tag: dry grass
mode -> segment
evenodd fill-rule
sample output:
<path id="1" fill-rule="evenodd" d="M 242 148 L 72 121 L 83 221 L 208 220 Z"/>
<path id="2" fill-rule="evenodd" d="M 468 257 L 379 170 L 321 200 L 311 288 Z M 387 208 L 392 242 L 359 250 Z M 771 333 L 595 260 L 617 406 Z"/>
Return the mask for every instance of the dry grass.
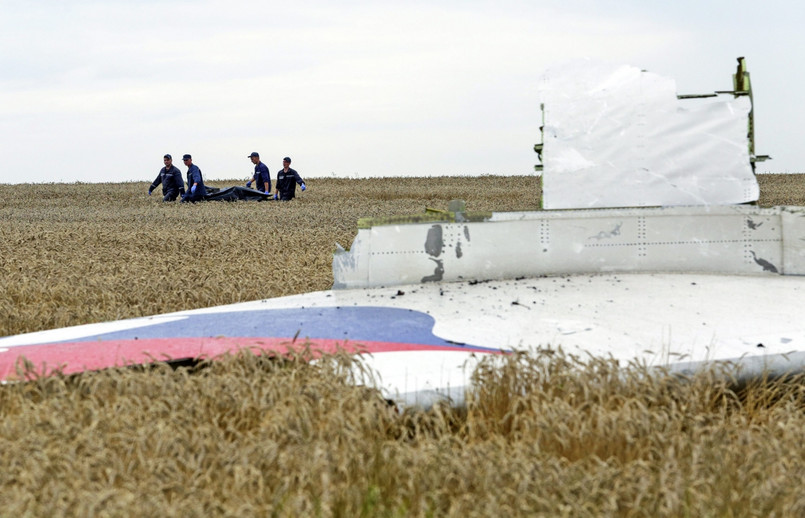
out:
<path id="1" fill-rule="evenodd" d="M 291 203 L 245 203 L 163 204 L 159 195 L 147 196 L 147 183 L 91 184 L 0 185 L 0 264 L 4 273 L 0 280 L 0 336 L 91 322 L 111 320 L 329 289 L 332 284 L 332 256 L 336 242 L 348 247 L 356 235 L 359 217 L 419 213 L 427 206 L 446 209 L 450 198 L 465 198 L 473 210 L 518 210 L 538 208 L 539 184 L 535 178 L 521 177 L 507 178 L 485 177 L 388 180 L 310 180 L 310 189 Z M 212 182 L 222 188 L 235 183 Z"/>
<path id="2" fill-rule="evenodd" d="M 624 370 L 607 360 L 580 361 L 560 354 L 512 355 L 477 370 L 477 388 L 465 409 L 394 412 L 373 392 L 353 383 L 352 357 L 336 355 L 318 363 L 278 362 L 246 354 L 190 370 L 157 366 L 137 372 L 112 370 L 69 377 L 57 376 L 2 386 L 0 393 L 0 516 L 27 516 L 803 516 L 805 512 L 801 483 L 805 475 L 805 385 L 800 378 L 735 388 L 711 372 L 686 381 L 648 375 L 641 365 Z M 147 184 L 0 186 L 0 316 L 0 335 L 330 288 L 333 243 L 351 244 L 359 217 L 421 212 L 425 206 L 445 208 L 449 199 L 464 198 L 472 210 L 537 210 L 540 187 L 536 178 L 483 178 L 311 180 L 309 191 L 293 203 L 166 204 L 145 195 Z M 805 205 L 805 176 L 761 176 L 761 205 Z"/>
<path id="3" fill-rule="evenodd" d="M 375 393 L 352 383 L 349 356 L 332 356 L 313 366 L 302 362 L 282 363 L 245 354 L 190 371 L 159 366 L 141 372 L 112 370 L 71 377 L 49 377 L 0 389 L 0 482 L 3 516 L 20 516 L 516 516 L 802 516 L 805 511 L 801 483 L 805 468 L 805 393 L 801 379 L 764 383 L 734 392 L 722 378 L 707 372 L 688 381 L 650 375 L 637 365 L 625 371 L 607 360 L 580 361 L 555 353 L 549 356 L 513 355 L 480 370 L 467 408 L 394 411 Z"/>

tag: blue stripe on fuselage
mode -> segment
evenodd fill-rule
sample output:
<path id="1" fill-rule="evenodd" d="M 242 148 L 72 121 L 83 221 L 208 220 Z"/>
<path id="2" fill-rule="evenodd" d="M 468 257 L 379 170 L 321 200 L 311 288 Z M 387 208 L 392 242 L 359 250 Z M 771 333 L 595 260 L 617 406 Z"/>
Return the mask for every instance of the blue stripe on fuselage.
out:
<path id="1" fill-rule="evenodd" d="M 350 307 L 324 307 L 277 309 L 191 314 L 180 320 L 162 323 L 157 319 L 153 325 L 83 337 L 80 341 L 146 339 L 161 338 L 213 337 L 217 336 L 236 337 L 290 338 L 296 336 L 300 338 L 401 343 L 467 348 L 483 351 L 498 351 L 498 349 L 449 342 L 432 334 L 435 319 L 428 314 L 408 309 L 365 306 Z"/>

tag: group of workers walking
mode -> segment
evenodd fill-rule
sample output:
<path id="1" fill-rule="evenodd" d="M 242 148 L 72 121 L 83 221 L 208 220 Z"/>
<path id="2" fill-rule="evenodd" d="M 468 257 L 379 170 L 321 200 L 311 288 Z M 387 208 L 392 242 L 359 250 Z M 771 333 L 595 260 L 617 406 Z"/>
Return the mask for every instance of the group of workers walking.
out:
<path id="1" fill-rule="evenodd" d="M 185 184 L 180 170 L 172 164 L 172 157 L 169 153 L 163 156 L 164 165 L 149 188 L 149 196 L 161 183 L 163 190 L 163 202 L 175 201 L 181 195 L 181 202 L 193 202 L 202 200 L 207 193 L 200 168 L 192 162 L 192 155 L 184 154 L 182 159 L 187 169 L 186 180 L 188 188 L 185 192 Z M 300 184 L 302 192 L 306 190 L 306 184 L 296 171 L 290 167 L 291 161 L 290 157 L 283 157 L 283 169 L 277 172 L 276 188 L 272 197 L 271 188 L 271 177 L 267 166 L 261 162 L 259 153 L 253 152 L 248 156 L 254 165 L 254 173 L 251 180 L 246 183 L 246 187 L 251 188 L 253 183 L 258 191 L 276 200 L 288 201 L 295 197 L 296 184 Z"/>

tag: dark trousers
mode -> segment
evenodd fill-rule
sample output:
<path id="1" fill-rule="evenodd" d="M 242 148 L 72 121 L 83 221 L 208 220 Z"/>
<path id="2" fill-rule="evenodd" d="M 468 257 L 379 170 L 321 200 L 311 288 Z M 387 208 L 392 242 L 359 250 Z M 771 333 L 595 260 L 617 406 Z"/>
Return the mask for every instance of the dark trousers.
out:
<path id="1" fill-rule="evenodd" d="M 176 189 L 171 189 L 165 192 L 164 191 L 163 202 L 171 202 L 176 200 L 180 194 L 180 191 Z"/>
<path id="2" fill-rule="evenodd" d="M 195 202 L 200 201 L 204 199 L 204 196 L 197 191 L 195 194 L 191 193 L 188 191 L 182 197 L 181 201 L 182 203 L 189 202 Z"/>

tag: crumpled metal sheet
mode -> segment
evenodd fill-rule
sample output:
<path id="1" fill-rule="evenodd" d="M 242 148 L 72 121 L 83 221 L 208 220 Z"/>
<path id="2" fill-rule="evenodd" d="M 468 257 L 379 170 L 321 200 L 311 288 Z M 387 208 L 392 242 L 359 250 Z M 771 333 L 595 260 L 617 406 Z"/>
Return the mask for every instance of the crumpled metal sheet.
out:
<path id="1" fill-rule="evenodd" d="M 707 98 L 677 99 L 675 80 L 626 65 L 615 65 L 584 60 L 563 65 L 547 70 L 540 81 L 539 92 L 544 108 L 543 149 L 543 208 L 550 209 L 736 204 L 758 200 L 759 188 L 751 167 L 748 147 L 747 126 L 751 102 L 747 96 L 735 97 L 730 94 Z"/>

